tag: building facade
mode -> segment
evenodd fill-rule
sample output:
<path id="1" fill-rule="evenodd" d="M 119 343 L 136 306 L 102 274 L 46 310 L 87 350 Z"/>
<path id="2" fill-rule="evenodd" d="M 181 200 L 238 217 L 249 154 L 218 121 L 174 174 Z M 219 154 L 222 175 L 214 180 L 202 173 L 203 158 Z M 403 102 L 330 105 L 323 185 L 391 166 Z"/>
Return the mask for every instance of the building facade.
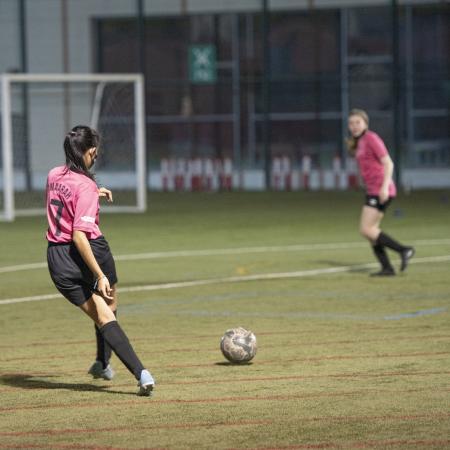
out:
<path id="1" fill-rule="evenodd" d="M 315 170 L 331 171 L 337 156 L 345 166 L 346 119 L 353 106 L 367 110 L 371 118 L 371 127 L 384 138 L 400 169 L 401 183 L 407 187 L 433 187 L 450 185 L 450 4 L 446 1 L 400 1 L 394 16 L 391 0 L 271 0 L 264 17 L 262 0 L 0 0 L 0 72 L 59 73 L 141 73 L 145 75 L 147 155 L 149 171 L 158 171 L 161 159 L 229 158 L 237 171 L 259 173 L 254 180 L 240 187 L 264 187 L 262 174 L 267 165 L 267 147 L 272 158 L 287 157 L 292 168 L 300 170 L 306 156 Z M 62 135 L 75 118 L 64 113 L 60 104 L 35 103 L 32 98 L 27 106 L 30 117 L 44 114 L 52 119 L 52 128 Z M 28 128 L 27 145 L 33 147 L 60 148 L 60 141 Z M 23 150 L 19 145 L 15 152 L 16 163 L 20 166 Z M 20 122 L 23 106 L 18 105 L 16 121 Z"/>

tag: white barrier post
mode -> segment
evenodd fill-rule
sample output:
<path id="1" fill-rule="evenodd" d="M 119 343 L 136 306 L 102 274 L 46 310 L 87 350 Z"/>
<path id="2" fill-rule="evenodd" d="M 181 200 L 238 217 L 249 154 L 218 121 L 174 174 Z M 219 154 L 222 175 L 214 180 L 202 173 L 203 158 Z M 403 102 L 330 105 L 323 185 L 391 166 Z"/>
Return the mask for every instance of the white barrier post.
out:
<path id="1" fill-rule="evenodd" d="M 233 168 L 232 161 L 230 158 L 226 158 L 223 160 L 222 167 L 222 189 L 226 190 L 231 191 L 233 187 Z"/>
<path id="2" fill-rule="evenodd" d="M 282 169 L 281 166 L 281 158 L 275 156 L 272 160 L 271 170 L 272 174 L 272 188 L 277 191 L 281 190 Z"/>
<path id="3" fill-rule="evenodd" d="M 205 158 L 203 162 L 204 172 L 205 181 L 203 185 L 205 190 L 210 191 L 214 190 L 214 167 L 213 160 L 210 158 Z"/>
<path id="4" fill-rule="evenodd" d="M 162 190 L 165 192 L 169 191 L 170 179 L 170 163 L 168 159 L 164 158 L 160 160 L 160 170 L 161 176 Z"/>
<path id="5" fill-rule="evenodd" d="M 347 174 L 348 186 L 349 189 L 357 189 L 358 187 L 358 181 L 356 164 L 356 160 L 353 158 L 347 158 L 346 163 Z"/>
<path id="6" fill-rule="evenodd" d="M 302 173 L 303 187 L 306 191 L 310 189 L 310 181 L 312 165 L 311 158 L 309 155 L 304 155 L 302 159 Z"/>
<path id="7" fill-rule="evenodd" d="M 175 190 L 179 191 L 183 191 L 185 188 L 185 182 L 186 168 L 187 168 L 185 159 L 183 158 L 179 158 L 176 160 L 175 177 Z"/>
<path id="8" fill-rule="evenodd" d="M 286 155 L 284 155 L 281 160 L 281 166 L 282 176 L 283 180 L 284 190 L 289 191 L 293 190 L 292 189 L 292 173 L 291 162 L 290 158 Z"/>
<path id="9" fill-rule="evenodd" d="M 336 189 L 341 189 L 341 181 L 340 183 L 341 174 L 342 170 L 341 159 L 339 155 L 335 155 L 333 159 L 333 164 L 334 184 Z"/>
<path id="10" fill-rule="evenodd" d="M 217 184 L 216 189 L 222 189 L 222 182 L 223 166 L 222 161 L 219 157 L 214 160 L 214 169 L 216 181 Z"/>
<path id="11" fill-rule="evenodd" d="M 198 157 L 189 160 L 190 176 L 190 183 L 191 191 L 197 192 L 202 190 L 202 160 Z"/>

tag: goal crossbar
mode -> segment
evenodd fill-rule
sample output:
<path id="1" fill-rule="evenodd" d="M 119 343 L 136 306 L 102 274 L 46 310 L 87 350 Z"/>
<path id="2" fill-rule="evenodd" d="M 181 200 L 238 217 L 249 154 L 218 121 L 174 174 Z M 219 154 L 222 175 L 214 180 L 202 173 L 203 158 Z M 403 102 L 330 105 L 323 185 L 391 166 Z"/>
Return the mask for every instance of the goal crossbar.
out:
<path id="1" fill-rule="evenodd" d="M 2 153 L 3 197 L 3 214 L 0 214 L 0 220 L 13 221 L 16 215 L 28 215 L 26 211 L 15 211 L 14 198 L 14 181 L 13 152 L 13 134 L 11 88 L 11 83 L 62 83 L 92 82 L 133 83 L 134 88 L 135 106 L 134 112 L 136 156 L 135 160 L 137 201 L 135 207 L 124 207 L 123 211 L 133 212 L 142 212 L 146 210 L 146 154 L 145 131 L 145 112 L 144 79 L 142 74 L 31 74 L 17 73 L 15 74 L 0 74 L 2 142 Z M 110 208 L 110 211 L 120 211 L 120 208 Z M 30 210 L 31 214 L 41 210 Z"/>

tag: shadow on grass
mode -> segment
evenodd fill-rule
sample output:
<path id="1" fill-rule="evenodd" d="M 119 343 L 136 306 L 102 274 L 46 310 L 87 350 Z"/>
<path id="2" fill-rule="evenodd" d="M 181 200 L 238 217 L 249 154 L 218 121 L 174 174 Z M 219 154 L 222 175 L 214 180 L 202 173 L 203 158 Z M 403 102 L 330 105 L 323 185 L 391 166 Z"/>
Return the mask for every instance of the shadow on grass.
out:
<path id="1" fill-rule="evenodd" d="M 343 264 L 343 263 L 339 261 L 327 260 L 319 260 L 314 262 L 316 262 L 316 263 L 327 266 L 332 267 L 346 267 L 349 265 L 347 264 Z M 373 268 L 365 267 L 354 267 L 341 273 L 348 273 L 352 274 L 357 273 L 367 274 L 373 270 Z"/>
<path id="2" fill-rule="evenodd" d="M 235 363 L 227 361 L 222 361 L 220 362 L 216 362 L 215 365 L 218 366 L 240 366 L 238 367 L 246 366 L 250 366 L 254 363 L 252 362 L 247 362 Z"/>
<path id="3" fill-rule="evenodd" d="M 81 392 L 99 392 L 111 394 L 134 395 L 136 393 L 109 390 L 110 385 L 98 385 L 86 383 L 66 383 L 48 380 L 53 376 L 46 376 L 46 379 L 39 379 L 32 375 L 31 374 L 16 374 L 0 375 L 0 384 L 6 385 L 17 388 L 34 390 L 32 389 L 46 389 L 50 390 L 57 389 L 63 389 Z"/>

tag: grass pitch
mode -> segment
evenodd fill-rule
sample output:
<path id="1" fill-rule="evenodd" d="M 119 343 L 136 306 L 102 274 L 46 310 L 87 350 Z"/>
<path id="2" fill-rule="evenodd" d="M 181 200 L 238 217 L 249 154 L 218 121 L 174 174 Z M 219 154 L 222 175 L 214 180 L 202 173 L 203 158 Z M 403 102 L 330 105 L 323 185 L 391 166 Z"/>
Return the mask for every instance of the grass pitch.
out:
<path id="1" fill-rule="evenodd" d="M 385 231 L 404 242 L 414 244 L 418 252 L 406 273 L 391 279 L 370 279 L 367 274 L 376 267 L 369 247 L 357 234 L 362 195 L 355 193 L 299 193 L 151 194 L 149 212 L 145 215 L 103 215 L 101 227 L 117 259 L 119 279 L 119 319 L 141 357 L 158 382 L 153 399 L 137 398 L 134 379 L 114 356 L 112 363 L 118 374 L 112 382 L 92 380 L 86 373 L 95 355 L 93 324 L 65 300 L 56 296 L 45 266 L 44 218 L 22 218 L 11 224 L 0 224 L 2 240 L 0 262 L 0 449 L 141 449 L 146 448 L 203 449 L 361 449 L 450 448 L 450 340 L 449 323 L 450 205 L 447 192 L 430 191 L 399 198 L 393 203 L 383 223 Z M 258 338 L 259 350 L 251 365 L 229 365 L 219 352 L 219 341 L 225 329 L 240 325 L 252 330 Z"/>

